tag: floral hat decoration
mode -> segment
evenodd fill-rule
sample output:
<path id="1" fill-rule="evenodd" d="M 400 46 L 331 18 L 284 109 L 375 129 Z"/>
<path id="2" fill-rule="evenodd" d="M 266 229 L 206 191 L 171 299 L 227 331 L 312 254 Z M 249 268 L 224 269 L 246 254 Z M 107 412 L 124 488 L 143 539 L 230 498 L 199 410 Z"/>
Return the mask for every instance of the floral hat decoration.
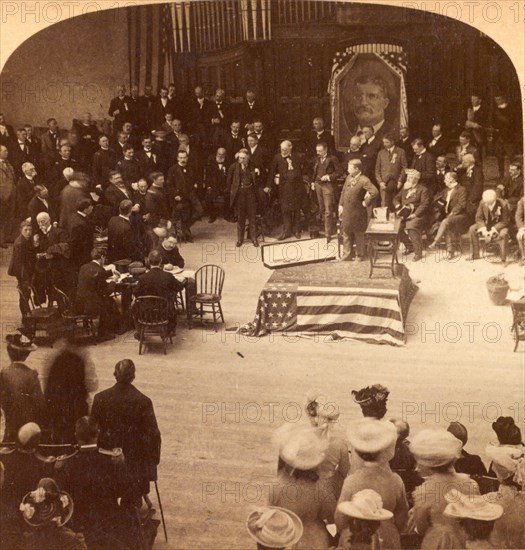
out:
<path id="1" fill-rule="evenodd" d="M 60 490 L 58 486 L 54 480 L 50 478 L 42 478 L 38 484 L 37 489 L 26 494 L 23 499 L 20 508 L 24 521 L 33 527 L 38 527 L 55 523 L 59 527 L 63 526 L 71 519 L 73 512 L 73 502 L 69 494 Z"/>

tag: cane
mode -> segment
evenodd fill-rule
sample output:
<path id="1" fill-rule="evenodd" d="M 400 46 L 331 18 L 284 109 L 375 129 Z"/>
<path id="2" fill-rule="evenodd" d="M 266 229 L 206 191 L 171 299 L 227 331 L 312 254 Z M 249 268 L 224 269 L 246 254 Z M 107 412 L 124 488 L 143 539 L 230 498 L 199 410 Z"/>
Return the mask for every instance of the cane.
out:
<path id="1" fill-rule="evenodd" d="M 157 481 L 154 482 L 155 485 L 156 493 L 159 505 L 163 527 L 165 538 L 166 544 L 168 541 L 166 525 L 164 517 L 163 509 L 162 505 L 159 491 Z"/>

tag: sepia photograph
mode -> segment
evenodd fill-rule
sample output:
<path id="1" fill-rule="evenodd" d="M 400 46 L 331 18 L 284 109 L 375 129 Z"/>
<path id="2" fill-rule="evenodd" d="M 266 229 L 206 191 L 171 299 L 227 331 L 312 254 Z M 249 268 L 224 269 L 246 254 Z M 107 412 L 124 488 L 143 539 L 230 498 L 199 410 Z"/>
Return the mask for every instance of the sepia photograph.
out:
<path id="1" fill-rule="evenodd" d="M 511 0 L 2 0 L 0 10 L 0 546 L 4 550 L 386 550 L 525 549 L 525 214 L 523 164 L 525 69 L 525 3 Z"/>

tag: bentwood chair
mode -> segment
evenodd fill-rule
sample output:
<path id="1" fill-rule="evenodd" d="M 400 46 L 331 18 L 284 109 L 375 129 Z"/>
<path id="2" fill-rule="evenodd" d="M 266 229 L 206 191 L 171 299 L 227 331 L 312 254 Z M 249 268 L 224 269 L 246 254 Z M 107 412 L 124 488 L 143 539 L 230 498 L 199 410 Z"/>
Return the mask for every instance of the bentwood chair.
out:
<path id="1" fill-rule="evenodd" d="M 167 342 L 173 343 L 171 332 L 169 326 L 169 310 L 168 301 L 164 298 L 156 296 L 142 296 L 135 299 L 132 310 L 137 329 L 139 342 L 139 355 L 141 355 L 143 347 L 145 347 L 145 343 L 147 335 L 157 335 L 161 338 L 164 348 L 164 354 L 167 354 Z"/>
<path id="2" fill-rule="evenodd" d="M 37 295 L 36 290 L 30 284 L 24 284 L 23 288 L 18 285 L 17 289 L 21 299 L 26 305 L 27 312 L 23 317 L 23 324 L 25 328 L 33 338 L 38 337 L 37 332 L 44 332 L 46 338 L 52 338 L 54 335 L 54 329 L 59 318 L 59 308 L 53 305 L 50 297 L 48 306 L 37 305 L 35 298 Z"/>
<path id="3" fill-rule="evenodd" d="M 196 288 L 196 294 L 189 299 L 188 310 L 188 321 L 189 329 L 192 329 L 192 321 L 194 317 L 200 317 L 201 321 L 206 313 L 211 313 L 213 317 L 214 329 L 217 332 L 217 322 L 219 318 L 223 324 L 225 322 L 221 305 L 222 292 L 225 276 L 224 270 L 220 266 L 210 264 L 201 267 L 195 274 Z"/>
<path id="4" fill-rule="evenodd" d="M 78 336 L 85 336 L 95 338 L 97 333 L 94 324 L 94 318 L 88 315 L 74 313 L 69 297 L 63 292 L 55 287 L 53 290 L 54 296 L 57 302 L 59 312 L 64 324 L 63 329 L 69 339 Z"/>

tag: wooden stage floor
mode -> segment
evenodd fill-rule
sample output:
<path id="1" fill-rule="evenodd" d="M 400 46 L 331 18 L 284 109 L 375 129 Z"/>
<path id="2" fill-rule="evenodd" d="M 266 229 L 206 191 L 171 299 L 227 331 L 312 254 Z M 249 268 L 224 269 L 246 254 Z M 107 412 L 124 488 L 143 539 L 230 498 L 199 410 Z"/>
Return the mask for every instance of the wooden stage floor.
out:
<path id="1" fill-rule="evenodd" d="M 122 358 L 131 357 L 137 365 L 137 387 L 152 398 L 163 438 L 159 483 L 168 524 L 169 544 L 165 543 L 160 529 L 155 548 L 220 550 L 253 549 L 254 543 L 245 532 L 244 522 L 251 505 L 264 504 L 276 465 L 276 455 L 271 443 L 271 433 L 286 419 L 294 421 L 309 387 L 319 387 L 341 406 L 340 429 L 361 413 L 351 399 L 350 390 L 379 382 L 389 387 L 388 417 L 405 417 L 414 433 L 423 426 L 447 425 L 448 421 L 461 420 L 469 429 L 468 451 L 483 454 L 484 445 L 493 438 L 491 423 L 498 414 L 513 415 L 524 430 L 525 367 L 522 343 L 519 353 L 512 353 L 510 306 L 496 307 L 489 301 L 484 281 L 490 276 L 504 271 L 518 298 L 523 294 L 523 269 L 514 263 L 506 268 L 482 260 L 472 263 L 462 259 L 451 263 L 430 254 L 423 262 L 406 264 L 419 290 L 412 302 L 407 322 L 408 337 L 406 347 L 396 348 L 349 341 L 327 342 L 323 338 L 308 340 L 270 335 L 261 339 L 245 337 L 230 331 L 196 327 L 190 332 L 181 320 L 174 343 L 165 357 L 160 347 L 141 356 L 131 332 L 117 340 L 89 348 L 103 390 L 113 384 L 113 365 Z M 195 243 L 184 245 L 181 251 L 189 268 L 196 268 L 204 263 L 217 263 L 226 269 L 223 305 L 228 329 L 252 321 L 259 292 L 271 274 L 260 262 L 260 252 L 249 245 L 235 249 L 235 225 L 220 221 L 213 224 L 202 222 L 194 226 Z M 2 366 L 7 362 L 4 337 L 19 322 L 18 301 L 14 280 L 6 275 L 10 251 L 2 251 L 1 270 Z M 38 369 L 52 349 L 42 347 L 32 355 L 27 363 Z"/>

